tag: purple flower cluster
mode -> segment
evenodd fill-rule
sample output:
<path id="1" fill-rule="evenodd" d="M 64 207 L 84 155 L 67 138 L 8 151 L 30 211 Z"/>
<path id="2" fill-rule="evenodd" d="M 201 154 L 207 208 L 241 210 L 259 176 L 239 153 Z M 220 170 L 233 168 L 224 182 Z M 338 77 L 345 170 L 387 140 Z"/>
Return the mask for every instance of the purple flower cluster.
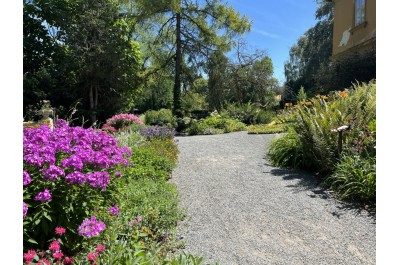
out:
<path id="1" fill-rule="evenodd" d="M 53 132 L 47 125 L 43 125 L 38 128 L 24 130 L 23 141 L 23 156 L 25 167 L 30 169 L 39 167 L 39 171 L 43 173 L 43 178 L 52 181 L 65 175 L 65 181 L 70 184 L 83 184 L 87 183 L 91 186 L 105 190 L 107 185 L 110 181 L 107 171 L 119 165 L 129 165 L 126 157 L 131 155 L 131 150 L 127 147 L 119 147 L 115 138 L 111 135 L 101 130 L 89 129 L 85 129 L 81 127 L 69 127 L 65 121 L 60 119 L 56 122 Z M 24 171 L 24 185 L 28 185 L 32 181 L 27 171 Z"/>
<path id="2" fill-rule="evenodd" d="M 173 139 L 176 133 L 175 130 L 171 129 L 167 127 L 159 126 L 155 126 L 145 129 L 141 129 L 140 132 L 143 136 L 145 136 L 147 140 L 160 139 L 165 140 L 169 139 Z"/>
<path id="3" fill-rule="evenodd" d="M 39 201 L 42 202 L 51 200 L 51 195 L 49 190 L 47 189 L 46 188 L 43 192 L 39 192 L 35 197 L 34 199 L 35 201 Z"/>
<path id="4" fill-rule="evenodd" d="M 107 185 L 110 181 L 109 177 L 108 172 L 93 172 L 95 173 L 90 173 L 86 174 L 86 178 L 89 185 L 96 188 L 102 188 L 102 190 L 105 190 Z"/>
<path id="5" fill-rule="evenodd" d="M 31 183 L 31 179 L 28 173 L 29 172 L 23 171 L 23 185 L 25 186 L 30 184 Z"/>
<path id="6" fill-rule="evenodd" d="M 27 204 L 24 202 L 23 203 L 23 218 L 25 218 L 28 210 Z"/>
<path id="7" fill-rule="evenodd" d="M 60 176 L 64 176 L 65 174 L 65 172 L 59 167 L 54 165 L 50 165 L 48 169 L 45 172 L 43 177 L 46 179 L 49 179 L 51 181 L 59 177 Z"/>
<path id="8" fill-rule="evenodd" d="M 90 221 L 86 217 L 83 222 L 78 228 L 78 234 L 81 236 L 87 237 L 89 238 L 98 235 L 102 231 L 105 229 L 105 225 L 103 222 L 99 221 L 97 221 L 95 216 L 92 216 Z"/>
<path id="9" fill-rule="evenodd" d="M 118 215 L 119 211 L 119 209 L 117 205 L 114 206 L 108 209 L 108 212 L 110 212 L 110 214 L 116 216 L 114 215 Z"/>
<path id="10" fill-rule="evenodd" d="M 106 120 L 106 125 L 107 125 L 104 129 L 108 130 L 111 128 L 107 126 L 110 126 L 115 129 L 118 130 L 122 128 L 136 123 L 142 125 L 144 124 L 136 115 L 132 114 L 117 114 L 119 115 L 114 115 L 114 116 Z"/>

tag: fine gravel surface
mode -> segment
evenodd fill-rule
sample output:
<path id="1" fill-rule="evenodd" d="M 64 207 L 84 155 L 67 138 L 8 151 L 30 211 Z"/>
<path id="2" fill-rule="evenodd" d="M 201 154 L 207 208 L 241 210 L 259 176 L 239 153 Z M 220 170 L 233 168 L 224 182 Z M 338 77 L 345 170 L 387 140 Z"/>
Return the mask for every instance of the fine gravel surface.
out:
<path id="1" fill-rule="evenodd" d="M 375 217 L 364 210 L 339 202 L 327 191 L 318 186 L 318 177 L 302 171 L 280 169 L 270 165 L 265 158 L 267 146 L 276 135 L 248 135 L 246 131 L 221 135 L 177 137 L 180 153 L 177 167 L 173 173 L 172 181 L 176 184 L 181 195 L 182 206 L 186 211 L 187 219 L 178 225 L 177 236 L 187 244 L 182 251 L 204 257 L 205 264 L 217 262 L 221 265 L 247 264 L 251 265 L 264 264 L 312 265 L 357 264 L 375 264 L 375 240 L 376 232 Z"/>

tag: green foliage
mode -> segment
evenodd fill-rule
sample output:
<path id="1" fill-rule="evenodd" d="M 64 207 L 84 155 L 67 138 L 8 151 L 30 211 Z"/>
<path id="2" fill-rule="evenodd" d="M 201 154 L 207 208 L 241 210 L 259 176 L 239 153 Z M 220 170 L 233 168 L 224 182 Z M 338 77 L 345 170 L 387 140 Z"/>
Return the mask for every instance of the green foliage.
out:
<path id="1" fill-rule="evenodd" d="M 245 130 L 247 125 L 237 120 L 227 118 L 223 118 L 216 112 L 211 116 L 196 123 L 189 127 L 186 132 L 190 135 L 202 135 L 219 134 L 232 132 Z"/>
<path id="2" fill-rule="evenodd" d="M 271 160 L 275 165 L 297 167 L 314 170 L 324 175 L 334 173 L 326 179 L 329 186 L 340 193 L 342 198 L 349 198 L 369 202 L 373 201 L 375 197 L 376 117 L 376 85 L 374 80 L 369 83 L 354 85 L 354 89 L 337 92 L 332 92 L 326 100 L 319 96 L 310 100 L 311 104 L 306 104 L 291 110 L 295 115 L 295 120 L 292 131 L 272 143 L 269 149 L 269 155 Z M 334 129 L 345 125 L 349 126 L 350 130 L 342 132 L 343 136 L 343 152 L 341 157 L 338 152 L 338 134 Z"/>
<path id="3" fill-rule="evenodd" d="M 277 138 L 272 141 L 268 149 L 269 160 L 271 161 L 273 165 L 281 167 L 291 167 L 296 168 L 302 165 L 304 162 L 305 157 L 303 149 L 302 143 L 299 137 L 293 130 L 289 130 L 287 134 Z"/>
<path id="4" fill-rule="evenodd" d="M 97 119 L 103 120 L 116 112 L 126 111 L 130 108 L 138 87 L 138 77 L 140 58 L 138 43 L 132 40 L 131 36 L 134 24 L 134 20 L 130 17 L 120 13 L 119 5 L 114 1 L 108 0 L 94 1 L 90 0 L 74 1 L 59 0 L 48 2 L 36 1 L 24 1 L 24 58 L 24 85 L 24 112 L 26 113 L 29 105 L 34 105 L 38 100 L 47 99 L 58 109 L 58 116 L 64 116 L 74 102 L 80 101 L 78 108 L 77 116 L 84 116 L 86 120 L 90 118 L 92 123 Z M 46 20 L 46 27 L 42 22 Z M 34 53 L 36 58 L 31 58 Z"/>
<path id="5" fill-rule="evenodd" d="M 325 179 L 325 183 L 328 187 L 338 192 L 340 199 L 350 199 L 364 202 L 365 203 L 371 203 L 375 204 L 376 196 L 376 161 L 375 157 L 364 159 L 359 156 L 349 155 L 344 155 L 336 166 L 335 170 L 332 175 Z"/>
<path id="6" fill-rule="evenodd" d="M 199 110 L 207 110 L 208 108 L 208 103 L 207 105 L 205 96 L 195 92 L 189 91 L 185 92 L 184 92 L 181 99 L 182 99 L 182 109 L 186 115 L 189 115 L 192 111 Z"/>
<path id="7" fill-rule="evenodd" d="M 300 102 L 301 102 L 307 99 L 307 95 L 305 91 L 303 86 L 301 86 L 299 91 L 297 95 L 297 101 Z"/>
<path id="8" fill-rule="evenodd" d="M 171 128 L 176 127 L 174 117 L 171 110 L 167 109 L 161 109 L 157 111 L 153 110 L 150 110 L 145 113 L 145 124 L 150 125 L 167 126 Z"/>
<path id="9" fill-rule="evenodd" d="M 286 132 L 288 129 L 288 124 L 258 124 L 256 125 L 251 125 L 247 127 L 248 133 L 251 134 L 273 134 Z"/>
<path id="10" fill-rule="evenodd" d="M 253 104 L 249 103 L 245 104 L 230 104 L 226 106 L 227 115 L 231 118 L 239 120 L 247 125 L 252 124 L 266 124 L 272 121 L 274 115 L 274 111 L 267 111 L 262 108 L 259 105 Z"/>

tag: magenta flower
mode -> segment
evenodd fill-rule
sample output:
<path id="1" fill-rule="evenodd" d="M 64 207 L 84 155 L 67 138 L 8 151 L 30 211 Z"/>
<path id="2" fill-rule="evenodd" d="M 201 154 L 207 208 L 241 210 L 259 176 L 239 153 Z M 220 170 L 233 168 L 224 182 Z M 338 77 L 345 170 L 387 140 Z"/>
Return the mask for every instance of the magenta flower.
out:
<path id="1" fill-rule="evenodd" d="M 74 258 L 70 257 L 65 257 L 64 260 L 64 264 L 72 264 L 74 262 Z"/>
<path id="2" fill-rule="evenodd" d="M 49 260 L 44 258 L 40 260 L 39 260 L 37 264 L 38 265 L 50 265 L 51 264 Z"/>
<path id="3" fill-rule="evenodd" d="M 140 215 L 138 215 L 137 218 L 137 222 L 140 222 L 138 223 L 142 222 L 142 219 Z"/>
<path id="4" fill-rule="evenodd" d="M 105 246 L 100 244 L 96 247 L 96 251 L 97 253 L 101 253 L 105 251 Z"/>
<path id="5" fill-rule="evenodd" d="M 95 261 L 97 259 L 98 255 L 98 253 L 90 253 L 87 255 L 87 259 L 90 261 Z"/>
<path id="6" fill-rule="evenodd" d="M 106 188 L 107 185 L 110 181 L 108 174 L 108 172 L 93 172 L 95 173 L 90 173 L 86 174 L 86 177 L 88 182 L 90 186 L 97 188 L 102 188 L 103 191 L 107 189 Z"/>
<path id="7" fill-rule="evenodd" d="M 23 204 L 23 220 L 26 216 L 28 208 L 26 203 L 24 201 Z"/>
<path id="8" fill-rule="evenodd" d="M 66 182 L 68 182 L 70 184 L 85 184 L 86 180 L 86 178 L 84 174 L 78 171 L 75 171 L 75 172 L 68 174 L 65 178 Z"/>
<path id="9" fill-rule="evenodd" d="M 29 172 L 23 171 L 23 186 L 29 185 L 31 183 L 31 179 L 28 173 Z"/>
<path id="10" fill-rule="evenodd" d="M 116 215 L 118 215 L 119 211 L 119 209 L 117 205 L 116 205 L 108 209 L 108 210 L 111 214 L 115 216 Z"/>
<path id="11" fill-rule="evenodd" d="M 46 179 L 49 179 L 51 181 L 59 177 L 60 176 L 64 176 L 65 174 L 63 170 L 59 167 L 54 165 L 50 165 L 49 169 L 47 169 L 43 177 Z"/>
<path id="12" fill-rule="evenodd" d="M 116 171 L 115 174 L 116 179 L 117 178 L 121 177 L 122 173 L 120 171 Z"/>
<path id="13" fill-rule="evenodd" d="M 53 253 L 52 257 L 56 259 L 62 259 L 64 255 L 64 254 L 60 252 L 57 252 Z"/>
<path id="14" fill-rule="evenodd" d="M 55 233 L 58 235 L 63 235 L 66 231 L 66 229 L 62 227 L 56 227 L 55 229 Z"/>
<path id="15" fill-rule="evenodd" d="M 56 252 L 60 250 L 60 245 L 59 241 L 55 240 L 53 241 L 52 241 L 49 247 L 49 251 L 50 250 L 54 252 Z"/>
<path id="16" fill-rule="evenodd" d="M 35 196 L 34 200 L 36 201 L 40 201 L 42 202 L 51 200 L 51 195 L 49 190 L 47 189 L 46 188 L 43 192 L 40 192 Z"/>
<path id="17" fill-rule="evenodd" d="M 103 222 L 99 221 L 97 221 L 95 216 L 92 216 L 90 221 L 86 217 L 83 222 L 79 227 L 78 230 L 78 234 L 81 236 L 87 237 L 89 238 L 98 235 L 102 231 L 105 229 L 105 225 Z"/>
<path id="18" fill-rule="evenodd" d="M 36 252 L 33 250 L 28 250 L 28 252 L 23 254 L 23 257 L 26 263 L 28 264 L 32 263 L 35 256 L 36 256 Z"/>

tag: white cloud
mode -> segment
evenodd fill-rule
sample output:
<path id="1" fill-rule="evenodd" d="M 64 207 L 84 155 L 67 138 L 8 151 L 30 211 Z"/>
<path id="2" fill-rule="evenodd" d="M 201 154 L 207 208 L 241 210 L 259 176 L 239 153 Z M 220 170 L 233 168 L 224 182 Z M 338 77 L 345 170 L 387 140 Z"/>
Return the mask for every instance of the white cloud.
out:
<path id="1" fill-rule="evenodd" d="M 255 28 L 251 30 L 253 31 L 264 36 L 272 38 L 276 38 L 274 39 L 281 37 L 278 35 L 267 32 L 263 30 L 260 30 Z"/>

